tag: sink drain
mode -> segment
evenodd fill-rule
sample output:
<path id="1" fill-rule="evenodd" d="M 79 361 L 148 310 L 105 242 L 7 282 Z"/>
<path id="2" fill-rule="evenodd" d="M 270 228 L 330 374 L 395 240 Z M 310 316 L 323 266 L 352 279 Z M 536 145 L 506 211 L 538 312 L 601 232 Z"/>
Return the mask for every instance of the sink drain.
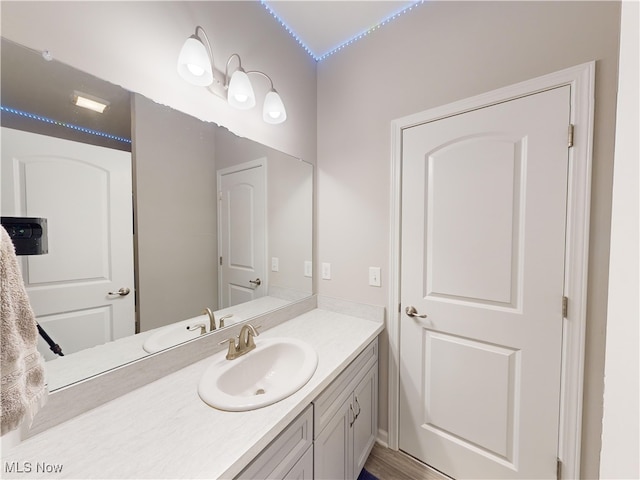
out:
<path id="1" fill-rule="evenodd" d="M 254 395 L 260 395 L 265 394 L 265 390 L 261 388 L 256 391 Z"/>

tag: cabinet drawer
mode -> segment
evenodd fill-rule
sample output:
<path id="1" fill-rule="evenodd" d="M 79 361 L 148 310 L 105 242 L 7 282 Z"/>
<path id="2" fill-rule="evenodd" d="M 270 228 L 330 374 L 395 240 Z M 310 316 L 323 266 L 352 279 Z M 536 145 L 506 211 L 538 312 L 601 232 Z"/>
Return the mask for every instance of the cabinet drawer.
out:
<path id="1" fill-rule="evenodd" d="M 303 413 L 299 416 L 250 463 L 235 479 L 255 480 L 271 478 L 279 478 L 291 470 L 312 444 L 313 420 L 313 406 L 309 405 Z"/>
<path id="2" fill-rule="evenodd" d="M 314 439 L 316 439 L 327 425 L 331 419 L 340 408 L 341 404 L 350 396 L 356 386 L 378 360 L 378 341 L 376 337 L 365 349 L 348 367 L 314 400 Z"/>

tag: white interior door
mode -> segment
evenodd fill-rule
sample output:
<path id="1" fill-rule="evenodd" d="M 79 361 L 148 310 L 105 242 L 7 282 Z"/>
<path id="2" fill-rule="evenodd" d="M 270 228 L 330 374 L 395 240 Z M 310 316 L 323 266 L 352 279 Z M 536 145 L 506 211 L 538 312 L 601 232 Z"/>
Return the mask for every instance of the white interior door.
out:
<path id="1" fill-rule="evenodd" d="M 267 292 L 266 261 L 266 159 L 262 159 L 218 171 L 219 257 L 220 308 L 228 307 L 264 296 Z"/>
<path id="2" fill-rule="evenodd" d="M 130 153 L 2 127 L 2 162 L 1 207 L 3 216 L 27 216 L 48 218 L 48 254 L 21 257 L 23 275 L 29 298 L 39 323 L 62 349 L 67 354 L 130 335 L 135 333 L 131 157 Z M 41 338 L 39 347 L 47 359 L 55 357 Z M 129 295 L 111 294 L 122 288 L 130 289 Z"/>
<path id="3" fill-rule="evenodd" d="M 555 478 L 558 446 L 568 153 L 567 138 L 570 109 L 570 87 L 566 86 L 406 129 L 402 141 L 402 237 L 401 284 L 399 448 L 455 478 Z M 405 313 L 411 305 L 418 311 L 413 317 Z"/>

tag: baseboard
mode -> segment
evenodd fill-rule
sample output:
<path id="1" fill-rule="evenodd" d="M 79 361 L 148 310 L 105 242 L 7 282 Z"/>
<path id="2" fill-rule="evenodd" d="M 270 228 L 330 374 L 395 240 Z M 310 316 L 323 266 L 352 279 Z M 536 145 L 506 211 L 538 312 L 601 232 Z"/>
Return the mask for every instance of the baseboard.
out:
<path id="1" fill-rule="evenodd" d="M 388 431 L 379 428 L 377 433 L 377 437 L 376 439 L 377 443 L 378 443 L 386 448 L 389 448 L 388 443 Z"/>

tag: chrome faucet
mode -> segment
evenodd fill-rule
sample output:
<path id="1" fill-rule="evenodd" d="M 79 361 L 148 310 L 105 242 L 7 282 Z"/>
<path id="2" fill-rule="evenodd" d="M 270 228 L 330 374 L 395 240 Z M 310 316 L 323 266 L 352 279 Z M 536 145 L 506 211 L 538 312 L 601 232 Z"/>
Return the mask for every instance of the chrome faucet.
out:
<path id="1" fill-rule="evenodd" d="M 210 326 L 209 331 L 217 330 L 216 329 L 215 318 L 213 313 L 210 308 L 206 307 L 201 313 L 203 316 L 204 314 L 208 315 L 209 319 Z"/>
<path id="2" fill-rule="evenodd" d="M 228 351 L 226 357 L 227 360 L 232 360 L 245 354 L 256 348 L 256 346 L 253 338 L 259 335 L 256 328 L 249 324 L 245 324 L 241 329 L 240 334 L 236 337 L 232 337 L 219 343 L 224 344 L 228 342 Z M 238 339 L 237 345 L 236 342 L 236 338 Z"/>

